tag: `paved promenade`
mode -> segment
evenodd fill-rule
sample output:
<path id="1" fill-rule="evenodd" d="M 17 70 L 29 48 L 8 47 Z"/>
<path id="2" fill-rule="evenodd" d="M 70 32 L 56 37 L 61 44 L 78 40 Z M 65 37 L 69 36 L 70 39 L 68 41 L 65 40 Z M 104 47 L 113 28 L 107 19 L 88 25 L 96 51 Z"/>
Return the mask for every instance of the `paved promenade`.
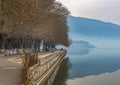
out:
<path id="1" fill-rule="evenodd" d="M 20 85 L 21 79 L 20 81 L 21 77 L 21 64 L 22 60 L 21 60 L 20 56 L 5 56 L 7 57 L 3 56 L 5 57 L 0 57 L 0 85 Z"/>
<path id="2" fill-rule="evenodd" d="M 21 77 L 22 73 L 21 75 L 22 71 L 21 72 L 22 68 L 22 56 L 18 55 L 20 56 L 16 55 L 14 56 L 4 56 L 2 57 L 1 55 L 0 60 L 0 85 L 20 85 L 21 83 Z M 44 58 L 42 57 L 48 56 L 52 54 L 54 54 L 49 52 L 47 53 L 39 53 L 39 58 Z"/>

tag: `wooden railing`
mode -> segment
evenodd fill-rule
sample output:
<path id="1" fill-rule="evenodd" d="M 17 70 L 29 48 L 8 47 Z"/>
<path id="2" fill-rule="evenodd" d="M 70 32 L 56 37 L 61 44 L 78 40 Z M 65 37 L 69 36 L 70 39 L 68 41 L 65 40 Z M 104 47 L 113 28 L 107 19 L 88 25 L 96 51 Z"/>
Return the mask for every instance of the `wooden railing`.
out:
<path id="1" fill-rule="evenodd" d="M 58 51 L 56 52 L 44 57 L 39 57 L 38 55 L 39 58 L 36 57 L 36 55 L 31 55 L 33 56 L 29 55 L 26 55 L 23 60 L 23 72 L 22 70 L 23 74 L 22 77 L 23 77 L 22 81 L 22 85 L 36 85 L 37 83 L 46 72 L 50 70 L 55 63 L 60 59 L 61 59 L 61 55 L 66 52 L 64 51 Z"/>
<path id="2" fill-rule="evenodd" d="M 30 55 L 25 55 L 25 57 L 23 58 L 23 62 L 22 66 L 23 64 L 22 71 L 22 85 L 29 85 L 30 84 L 29 73 L 29 57 L 28 56 Z"/>
<path id="3" fill-rule="evenodd" d="M 29 85 L 30 83 L 30 77 L 29 72 L 29 68 L 37 64 L 38 62 L 37 54 L 31 54 L 33 55 L 27 54 L 23 57 L 23 61 L 22 66 L 23 66 L 22 73 L 22 85 Z"/>

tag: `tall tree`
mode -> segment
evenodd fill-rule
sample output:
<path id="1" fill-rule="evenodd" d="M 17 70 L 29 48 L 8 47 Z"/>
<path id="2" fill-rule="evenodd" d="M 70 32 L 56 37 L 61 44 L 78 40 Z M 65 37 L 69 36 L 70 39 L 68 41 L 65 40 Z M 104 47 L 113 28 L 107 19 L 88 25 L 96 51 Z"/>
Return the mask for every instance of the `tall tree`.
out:
<path id="1" fill-rule="evenodd" d="M 14 43 L 10 45 L 18 43 L 17 47 L 26 48 L 33 48 L 39 46 L 42 41 L 44 41 L 45 45 L 49 45 L 49 47 L 52 45 L 56 45 L 61 44 L 67 46 L 69 46 L 68 30 L 67 23 L 67 17 L 70 13 L 61 3 L 54 0 L 0 0 L 0 33 L 1 37 L 0 38 L 2 43 L 5 45 L 4 43 L 7 42 L 7 46 L 8 45 L 9 45 L 8 43 Z M 2 41 L 2 39 L 5 41 L 5 42 Z M 13 47 L 15 47 L 15 46 L 16 45 L 12 46 Z M 5 47 L 4 45 L 3 47 Z M 19 45 L 21 46 L 18 46 Z M 32 46 L 29 46 L 30 45 Z"/>

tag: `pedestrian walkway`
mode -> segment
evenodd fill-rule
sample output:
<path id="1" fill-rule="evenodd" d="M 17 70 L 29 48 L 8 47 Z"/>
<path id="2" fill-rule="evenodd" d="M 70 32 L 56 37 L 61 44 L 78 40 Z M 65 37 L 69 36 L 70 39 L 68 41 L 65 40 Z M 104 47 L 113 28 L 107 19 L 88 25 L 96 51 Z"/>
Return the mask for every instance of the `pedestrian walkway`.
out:
<path id="1" fill-rule="evenodd" d="M 0 85 L 21 85 L 21 81 L 22 77 L 21 79 L 22 71 L 22 55 L 20 56 L 21 55 L 17 55 L 13 56 L 6 56 L 0 57 Z M 51 53 L 52 52 L 48 52 L 46 53 L 39 53 L 39 58 L 42 58 L 50 55 L 55 53 L 57 52 Z"/>

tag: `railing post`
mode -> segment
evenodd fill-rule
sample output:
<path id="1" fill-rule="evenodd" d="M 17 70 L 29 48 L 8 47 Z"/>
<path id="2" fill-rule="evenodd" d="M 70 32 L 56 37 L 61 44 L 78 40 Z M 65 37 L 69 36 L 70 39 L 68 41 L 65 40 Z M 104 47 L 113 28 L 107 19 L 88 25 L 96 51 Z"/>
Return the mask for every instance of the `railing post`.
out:
<path id="1" fill-rule="evenodd" d="M 29 79 L 29 63 L 30 59 L 29 61 L 29 55 L 28 54 L 26 55 L 25 56 L 23 60 L 23 64 L 21 65 L 23 65 L 22 70 L 22 85 L 29 85 L 30 80 Z"/>

